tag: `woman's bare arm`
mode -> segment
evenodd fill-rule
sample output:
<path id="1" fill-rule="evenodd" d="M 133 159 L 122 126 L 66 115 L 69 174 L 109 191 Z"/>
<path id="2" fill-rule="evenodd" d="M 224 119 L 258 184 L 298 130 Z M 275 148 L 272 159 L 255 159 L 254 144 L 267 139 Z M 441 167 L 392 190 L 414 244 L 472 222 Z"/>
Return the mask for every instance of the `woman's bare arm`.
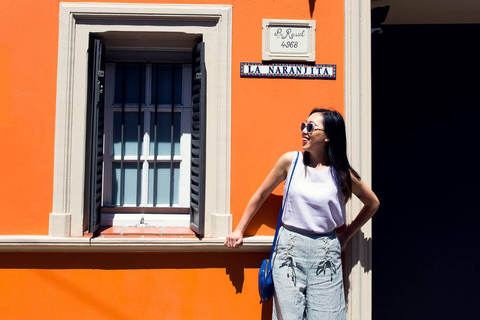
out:
<path id="1" fill-rule="evenodd" d="M 377 197 L 373 191 L 362 181 L 357 178 L 352 174 L 352 191 L 359 199 L 363 204 L 362 208 L 356 217 L 345 229 L 342 233 L 338 235 L 338 236 L 343 249 L 348 242 L 357 231 L 375 214 L 379 207 L 380 203 Z"/>
<path id="2" fill-rule="evenodd" d="M 296 152 L 288 152 L 281 156 L 271 171 L 267 176 L 259 188 L 250 199 L 246 207 L 241 219 L 234 232 L 233 232 L 227 236 L 224 242 L 225 246 L 232 248 L 238 248 L 243 241 L 243 235 L 249 223 L 262 204 L 271 193 L 281 182 L 285 180 L 291 163 Z"/>

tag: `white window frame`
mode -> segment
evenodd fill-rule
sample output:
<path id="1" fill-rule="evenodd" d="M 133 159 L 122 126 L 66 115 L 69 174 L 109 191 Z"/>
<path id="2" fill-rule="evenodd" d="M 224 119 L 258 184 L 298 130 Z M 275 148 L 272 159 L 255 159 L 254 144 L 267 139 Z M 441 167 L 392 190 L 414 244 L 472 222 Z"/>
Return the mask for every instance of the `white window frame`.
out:
<path id="1" fill-rule="evenodd" d="M 190 5 L 91 3 L 60 3 L 60 13 L 57 89 L 53 207 L 50 216 L 49 235 L 63 237 L 84 235 L 84 195 L 85 173 L 86 120 L 88 69 L 88 54 L 89 34 L 112 31 L 121 32 L 137 31 L 144 32 L 183 32 L 201 35 L 205 44 L 205 62 L 207 70 L 207 136 L 206 171 L 205 236 L 220 237 L 226 235 L 231 229 L 230 198 L 231 84 L 231 71 L 232 5 Z M 113 20 L 116 24 L 104 24 L 104 20 Z"/>

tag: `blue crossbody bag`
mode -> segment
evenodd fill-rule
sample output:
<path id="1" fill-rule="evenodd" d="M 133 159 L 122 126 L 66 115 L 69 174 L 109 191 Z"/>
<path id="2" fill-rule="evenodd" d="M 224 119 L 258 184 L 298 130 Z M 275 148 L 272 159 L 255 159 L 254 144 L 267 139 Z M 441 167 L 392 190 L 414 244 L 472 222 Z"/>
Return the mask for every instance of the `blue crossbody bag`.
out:
<path id="1" fill-rule="evenodd" d="M 288 185 L 283 202 L 279 215 L 275 234 L 269 259 L 265 259 L 261 262 L 258 278 L 258 285 L 261 301 L 267 301 L 271 299 L 273 293 L 274 287 L 272 273 L 272 268 L 271 263 L 276 244 L 278 234 L 282 219 L 283 212 L 290 187 L 291 181 L 297 164 L 299 153 L 297 153 L 296 159 L 290 177 Z"/>

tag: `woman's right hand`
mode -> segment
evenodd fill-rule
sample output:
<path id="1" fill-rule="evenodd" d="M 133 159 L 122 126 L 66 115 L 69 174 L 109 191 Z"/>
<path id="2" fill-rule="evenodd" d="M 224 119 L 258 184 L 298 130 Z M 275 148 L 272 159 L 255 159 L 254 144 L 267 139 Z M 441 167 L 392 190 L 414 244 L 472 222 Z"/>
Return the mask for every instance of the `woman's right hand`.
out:
<path id="1" fill-rule="evenodd" d="M 227 236 L 224 242 L 224 245 L 229 248 L 239 248 L 239 247 L 243 241 L 243 233 L 242 233 L 239 231 L 235 231 L 233 232 Z"/>

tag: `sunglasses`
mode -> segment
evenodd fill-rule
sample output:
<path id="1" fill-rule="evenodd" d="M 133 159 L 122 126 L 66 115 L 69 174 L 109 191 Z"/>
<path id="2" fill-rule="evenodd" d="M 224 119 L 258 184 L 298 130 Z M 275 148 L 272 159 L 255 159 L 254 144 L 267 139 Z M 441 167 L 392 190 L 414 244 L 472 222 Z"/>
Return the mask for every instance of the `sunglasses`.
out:
<path id="1" fill-rule="evenodd" d="M 324 131 L 324 129 L 319 128 L 315 128 L 316 125 L 312 123 L 301 123 L 301 131 L 304 131 L 305 127 L 308 134 L 309 133 L 313 133 L 313 131 L 318 130 Z"/>

